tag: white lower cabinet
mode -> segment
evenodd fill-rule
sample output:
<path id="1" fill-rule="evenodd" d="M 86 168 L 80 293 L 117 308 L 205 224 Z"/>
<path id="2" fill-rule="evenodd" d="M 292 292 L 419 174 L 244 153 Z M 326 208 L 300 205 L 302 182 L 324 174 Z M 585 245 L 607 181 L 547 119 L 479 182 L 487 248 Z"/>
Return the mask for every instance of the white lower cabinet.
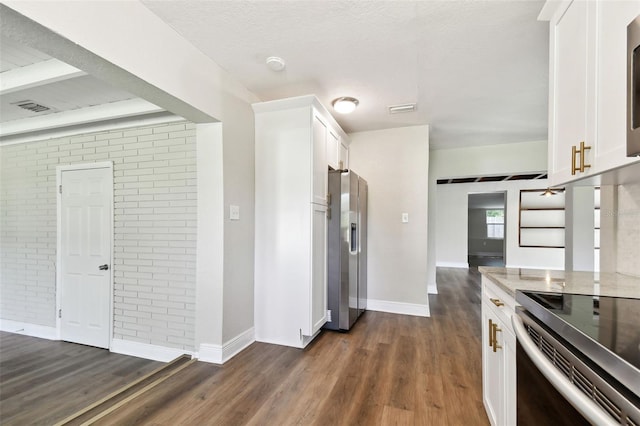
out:
<path id="1" fill-rule="evenodd" d="M 511 426 L 516 424 L 516 340 L 509 317 L 514 313 L 515 301 L 483 276 L 482 309 L 482 350 L 483 400 L 490 423 L 494 426 Z"/>

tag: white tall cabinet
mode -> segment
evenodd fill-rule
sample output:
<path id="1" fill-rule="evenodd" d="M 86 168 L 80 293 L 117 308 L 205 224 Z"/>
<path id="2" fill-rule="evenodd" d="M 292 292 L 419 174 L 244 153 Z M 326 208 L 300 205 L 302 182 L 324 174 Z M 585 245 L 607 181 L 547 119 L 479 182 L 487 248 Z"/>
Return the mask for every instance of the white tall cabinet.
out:
<path id="1" fill-rule="evenodd" d="M 299 97 L 254 104 L 256 138 L 255 136 L 255 209 L 255 334 L 258 341 L 302 348 L 312 340 L 327 320 L 327 287 L 326 268 L 327 248 L 326 244 L 328 164 L 338 161 L 340 140 L 347 141 L 347 136 L 314 95 Z M 334 160 L 328 159 L 328 154 L 334 156 Z"/>

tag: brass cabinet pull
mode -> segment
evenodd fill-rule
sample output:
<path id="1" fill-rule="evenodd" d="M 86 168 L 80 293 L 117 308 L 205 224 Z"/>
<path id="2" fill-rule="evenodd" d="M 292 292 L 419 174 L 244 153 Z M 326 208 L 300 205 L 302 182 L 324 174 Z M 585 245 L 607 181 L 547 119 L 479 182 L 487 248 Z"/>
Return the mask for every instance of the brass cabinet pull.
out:
<path id="1" fill-rule="evenodd" d="M 580 172 L 584 172 L 586 168 L 590 168 L 592 166 L 589 164 L 585 164 L 585 150 L 590 150 L 592 146 L 586 146 L 584 141 L 581 141 L 580 144 L 580 151 L 579 149 L 580 155 L 580 166 L 579 170 Z"/>
<path id="2" fill-rule="evenodd" d="M 493 347 L 493 323 L 491 319 L 489 319 L 489 326 L 488 330 L 489 340 L 489 347 Z"/>
<path id="3" fill-rule="evenodd" d="M 490 301 L 496 306 L 501 307 L 499 306 L 504 306 L 504 304 L 500 299 L 494 298 L 490 298 Z"/>
<path id="4" fill-rule="evenodd" d="M 580 150 L 576 146 L 572 146 L 571 170 L 571 174 L 575 175 L 577 171 L 582 172 L 586 169 L 592 166 L 589 164 L 585 164 L 585 158 L 586 150 L 590 150 L 592 146 L 586 146 L 585 142 L 581 140 L 580 145 Z M 579 154 L 579 165 L 576 165 L 576 155 Z"/>
<path id="5" fill-rule="evenodd" d="M 493 327 L 492 332 L 493 348 L 493 352 L 497 352 L 497 349 L 501 349 L 503 347 L 502 346 L 497 344 L 497 332 L 499 331 L 501 332 L 502 331 L 498 326 L 496 323 L 492 324 Z"/>

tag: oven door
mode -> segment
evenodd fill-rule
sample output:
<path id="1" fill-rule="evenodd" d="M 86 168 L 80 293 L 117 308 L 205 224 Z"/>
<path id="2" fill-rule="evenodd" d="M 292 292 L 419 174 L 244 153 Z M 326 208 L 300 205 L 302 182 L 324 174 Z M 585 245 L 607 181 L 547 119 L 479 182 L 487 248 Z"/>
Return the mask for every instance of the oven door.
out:
<path id="1" fill-rule="evenodd" d="M 610 378 L 603 378 L 570 350 L 562 340 L 544 328 L 523 309 L 519 308 L 511 318 L 517 340 L 516 356 L 517 362 L 517 417 L 518 425 L 539 425 L 543 424 L 564 425 L 606 425 L 637 424 L 640 414 L 640 408 L 622 395 L 617 389 L 612 386 Z"/>

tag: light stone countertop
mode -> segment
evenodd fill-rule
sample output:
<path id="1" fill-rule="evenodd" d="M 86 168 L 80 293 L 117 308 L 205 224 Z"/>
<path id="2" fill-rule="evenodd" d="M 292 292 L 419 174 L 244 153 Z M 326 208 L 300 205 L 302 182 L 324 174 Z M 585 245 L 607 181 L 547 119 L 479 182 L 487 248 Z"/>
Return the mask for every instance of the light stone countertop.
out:
<path id="1" fill-rule="evenodd" d="M 526 269 L 512 268 L 486 267 L 480 266 L 479 270 L 484 276 L 515 298 L 516 290 L 523 290 L 564 293 L 570 293 L 629 298 L 640 299 L 640 278 L 616 273 L 576 272 L 557 270 Z"/>

